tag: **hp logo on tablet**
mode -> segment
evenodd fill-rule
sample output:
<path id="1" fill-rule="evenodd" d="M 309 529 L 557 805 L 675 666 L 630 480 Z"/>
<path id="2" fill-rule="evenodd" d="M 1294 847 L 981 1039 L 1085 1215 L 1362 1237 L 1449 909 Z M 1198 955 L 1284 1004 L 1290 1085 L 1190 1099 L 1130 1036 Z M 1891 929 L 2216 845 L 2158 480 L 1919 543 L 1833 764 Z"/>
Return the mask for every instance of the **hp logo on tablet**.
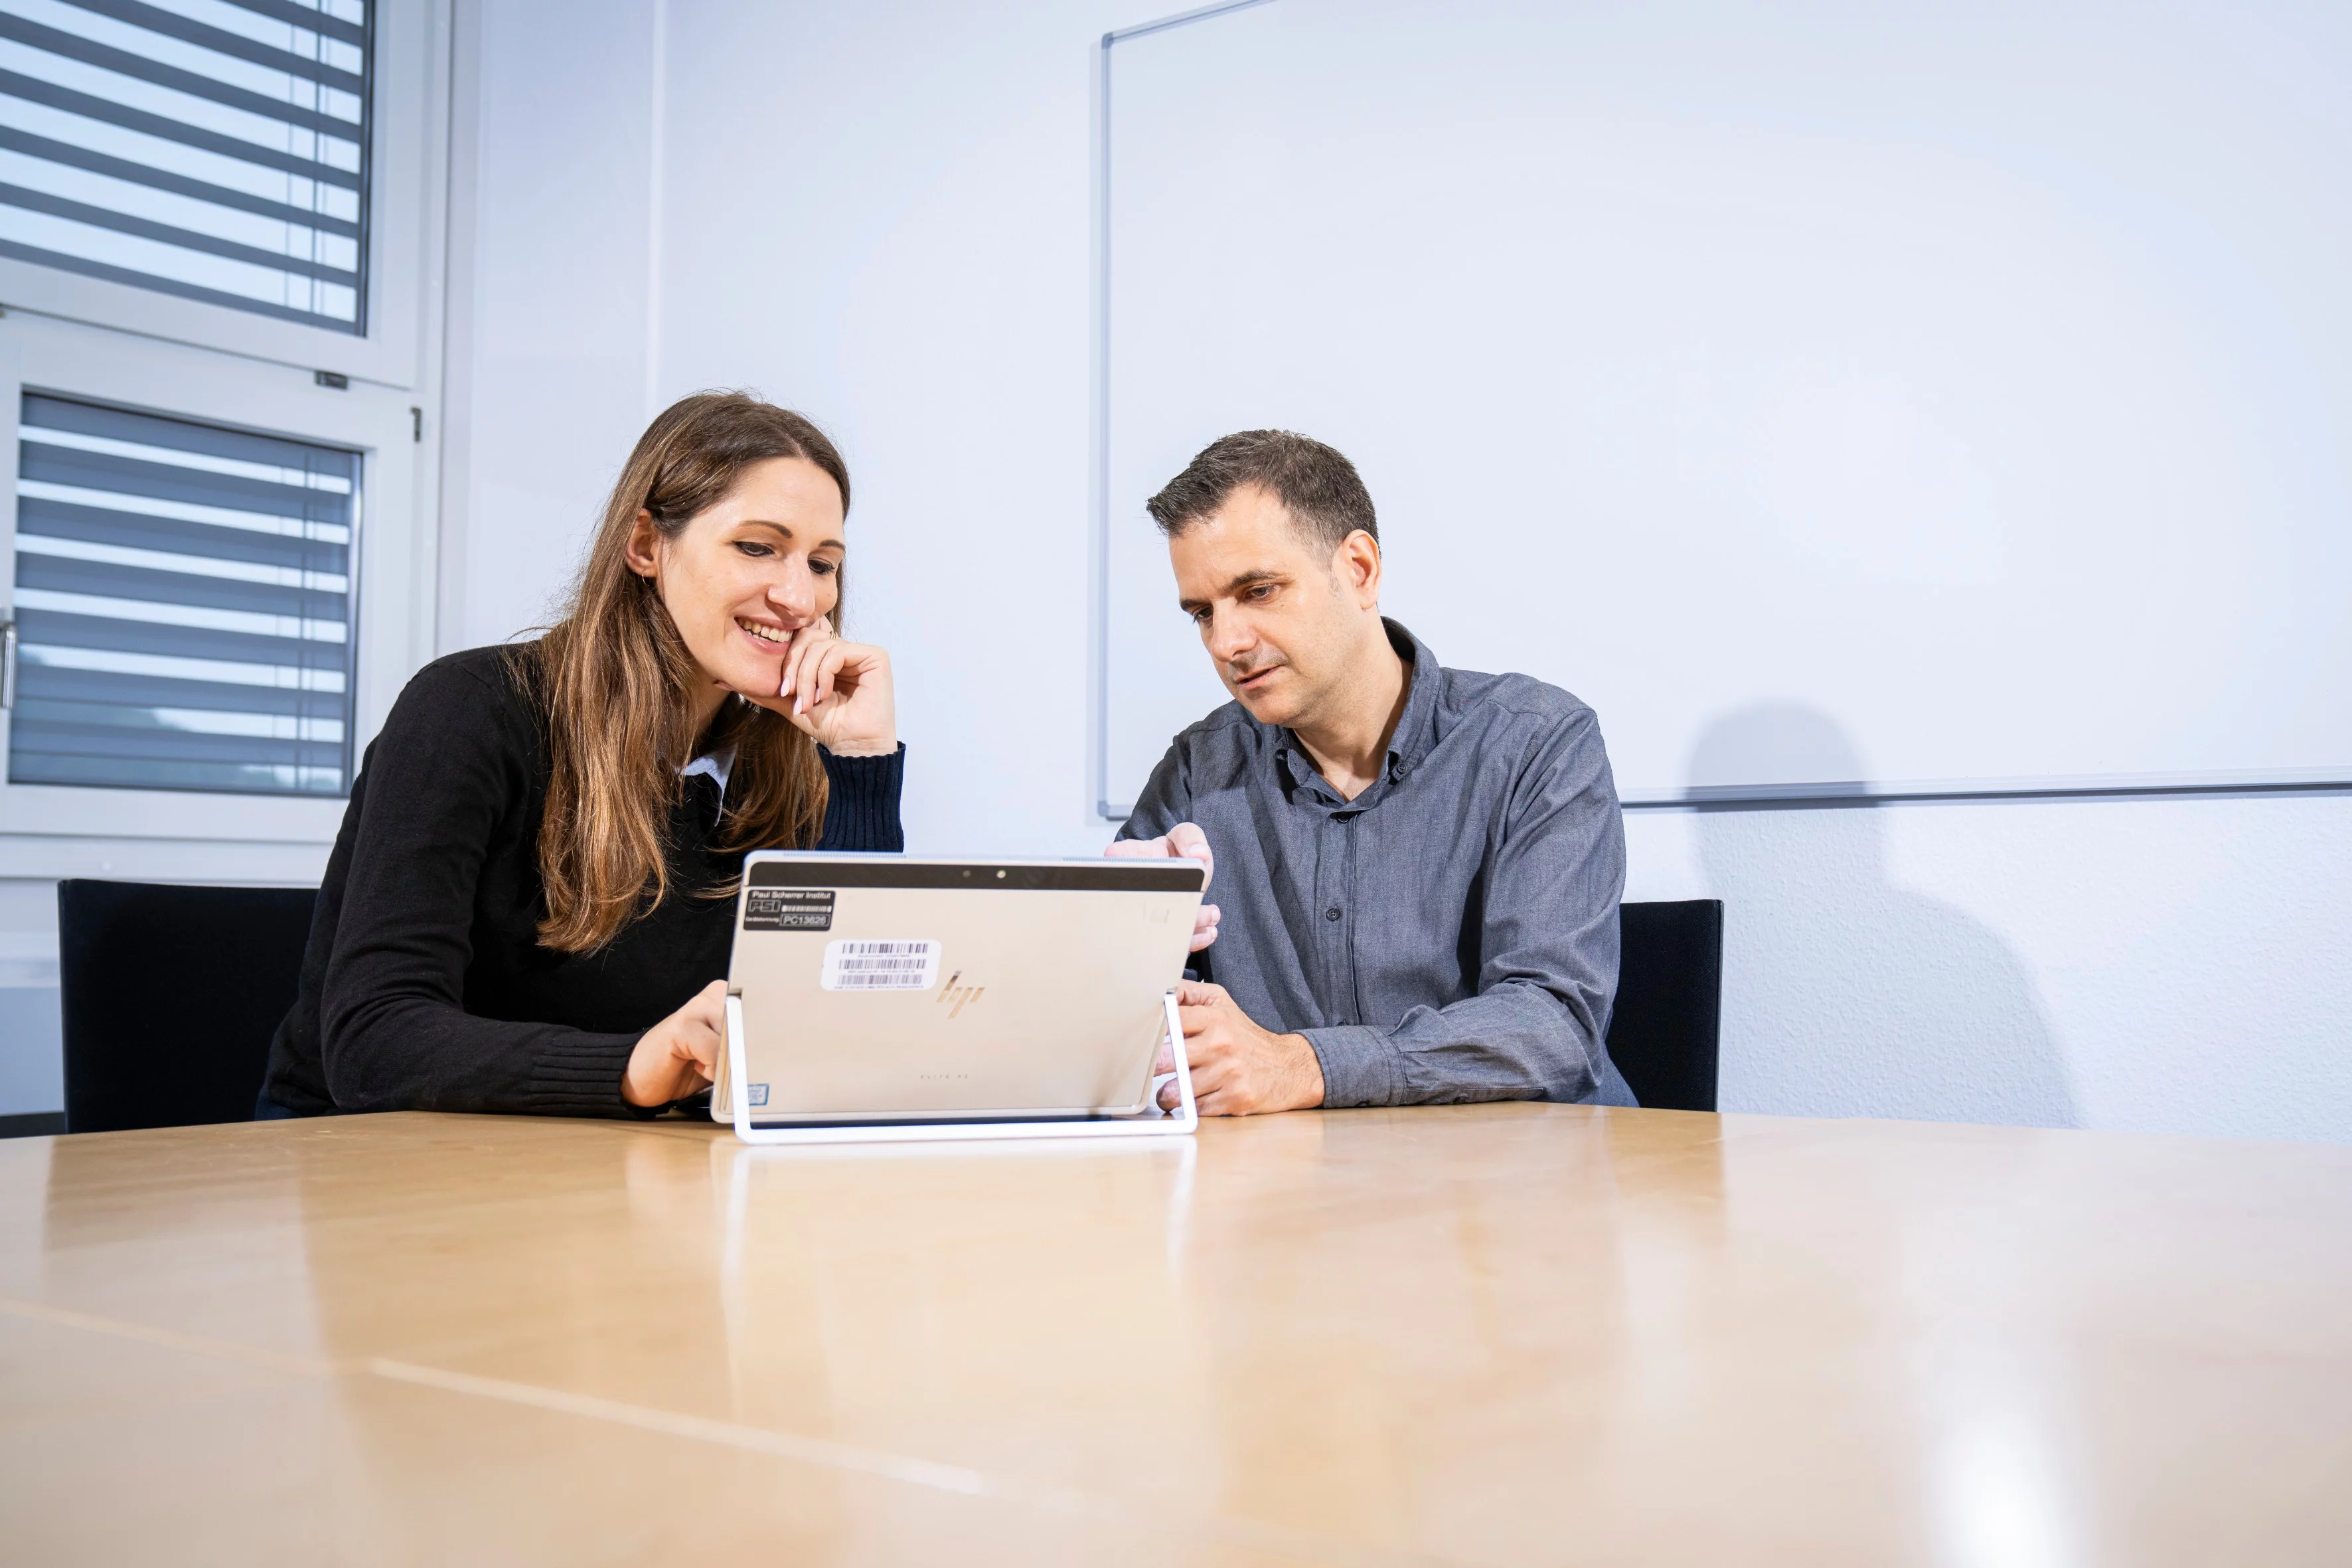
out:
<path id="1" fill-rule="evenodd" d="M 957 985 L 962 973 L 959 970 L 950 975 L 937 999 L 938 1003 L 950 1004 L 950 1015 L 951 1018 L 959 1016 L 964 1006 L 978 1000 L 984 992 L 984 987 Z"/>

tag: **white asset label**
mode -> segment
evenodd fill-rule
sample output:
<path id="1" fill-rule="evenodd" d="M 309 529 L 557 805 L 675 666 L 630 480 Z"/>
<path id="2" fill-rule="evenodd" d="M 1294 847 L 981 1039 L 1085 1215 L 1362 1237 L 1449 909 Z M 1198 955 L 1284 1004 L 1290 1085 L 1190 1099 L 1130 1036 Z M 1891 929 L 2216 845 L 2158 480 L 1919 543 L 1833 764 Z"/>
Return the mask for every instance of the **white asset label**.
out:
<path id="1" fill-rule="evenodd" d="M 941 943 L 932 940 L 835 940 L 825 946 L 821 976 L 821 988 L 827 991 L 929 990 L 936 984 Z"/>

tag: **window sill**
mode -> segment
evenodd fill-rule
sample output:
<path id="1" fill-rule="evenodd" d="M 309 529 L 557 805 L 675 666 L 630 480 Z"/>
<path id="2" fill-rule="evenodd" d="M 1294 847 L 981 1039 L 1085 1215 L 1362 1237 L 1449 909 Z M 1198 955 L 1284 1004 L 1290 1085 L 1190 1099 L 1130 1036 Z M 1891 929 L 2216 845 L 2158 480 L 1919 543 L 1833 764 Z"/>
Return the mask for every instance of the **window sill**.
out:
<path id="1" fill-rule="evenodd" d="M 331 845 L 331 836 L 315 840 L 0 833 L 0 879 L 40 880 L 88 878 L 137 881 L 315 886 L 321 880 Z"/>

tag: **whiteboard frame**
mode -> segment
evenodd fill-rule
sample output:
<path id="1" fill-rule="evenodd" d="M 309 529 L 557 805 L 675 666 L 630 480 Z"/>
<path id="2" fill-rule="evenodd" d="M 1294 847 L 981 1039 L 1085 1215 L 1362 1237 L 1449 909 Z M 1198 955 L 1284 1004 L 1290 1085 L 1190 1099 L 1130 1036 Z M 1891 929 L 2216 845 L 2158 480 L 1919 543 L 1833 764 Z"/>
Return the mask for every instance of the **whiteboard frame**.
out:
<path id="1" fill-rule="evenodd" d="M 1113 50 L 1118 44 L 1266 5 L 1274 0 L 1224 0 L 1102 34 L 1094 61 L 1092 174 L 1091 496 L 1095 516 L 1090 539 L 1093 608 L 1089 668 L 1093 811 L 1103 821 L 1122 824 L 1134 808 L 1111 802 L 1109 774 L 1111 499 L 1109 493 L 1111 352 L 1110 348 Z M 1821 808 L 1891 803 L 2336 794 L 2352 793 L 2352 779 L 2342 769 L 2325 768 L 2170 773 L 1902 781 L 1836 781 L 1698 787 L 1621 800 L 1623 809 Z"/>

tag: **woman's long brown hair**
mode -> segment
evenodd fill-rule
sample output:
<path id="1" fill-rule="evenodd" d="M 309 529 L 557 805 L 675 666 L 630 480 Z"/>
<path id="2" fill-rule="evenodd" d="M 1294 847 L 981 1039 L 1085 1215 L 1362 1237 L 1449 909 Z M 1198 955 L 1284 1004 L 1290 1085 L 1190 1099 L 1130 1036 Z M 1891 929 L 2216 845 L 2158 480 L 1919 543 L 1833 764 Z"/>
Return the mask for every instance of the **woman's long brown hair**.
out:
<path id="1" fill-rule="evenodd" d="M 704 679 L 652 582 L 629 568 L 625 549 L 641 510 L 667 540 L 732 490 L 748 467 L 774 458 L 810 460 L 836 481 L 846 513 L 850 484 L 835 447 L 808 419 L 741 393 L 702 393 L 681 400 L 657 416 L 638 442 L 611 495 L 563 617 L 538 643 L 517 647 L 518 668 L 544 700 L 553 766 L 537 848 L 548 910 L 538 929 L 542 946 L 568 952 L 592 952 L 673 893 L 665 851 L 671 814 L 683 788 L 677 771 L 697 750 L 734 748 L 724 848 L 814 847 L 822 830 L 828 787 L 814 742 L 782 717 L 736 697 L 726 701 L 708 735 L 694 735 L 689 689 Z M 732 894 L 732 885 L 695 890 L 705 895 Z"/>

